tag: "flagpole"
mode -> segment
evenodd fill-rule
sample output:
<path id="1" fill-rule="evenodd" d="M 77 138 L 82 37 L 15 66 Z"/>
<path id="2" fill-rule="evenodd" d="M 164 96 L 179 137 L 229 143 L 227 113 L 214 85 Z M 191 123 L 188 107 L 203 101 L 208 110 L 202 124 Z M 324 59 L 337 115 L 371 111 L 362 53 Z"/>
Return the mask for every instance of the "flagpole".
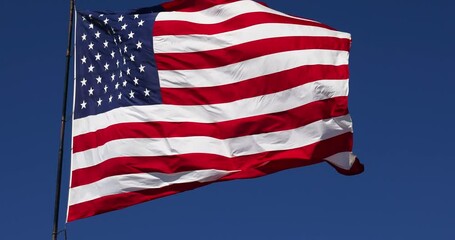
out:
<path id="1" fill-rule="evenodd" d="M 61 182 L 62 178 L 62 166 L 64 146 L 66 119 L 67 105 L 68 91 L 69 73 L 71 56 L 72 42 L 73 29 L 74 7 L 74 0 L 70 0 L 70 9 L 68 29 L 68 39 L 66 55 L 66 66 L 64 82 L 64 87 L 62 109 L 62 113 L 60 133 L 60 140 L 58 156 L 57 167 L 56 188 L 55 192 L 54 213 L 53 229 L 52 236 L 52 240 L 57 240 L 58 230 L 59 213 L 60 203 Z"/>

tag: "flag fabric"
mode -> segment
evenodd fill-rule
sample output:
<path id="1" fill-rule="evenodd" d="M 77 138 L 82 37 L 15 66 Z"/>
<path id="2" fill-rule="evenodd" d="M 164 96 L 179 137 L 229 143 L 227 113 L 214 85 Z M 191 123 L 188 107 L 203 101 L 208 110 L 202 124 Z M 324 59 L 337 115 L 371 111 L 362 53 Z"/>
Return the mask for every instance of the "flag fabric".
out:
<path id="1" fill-rule="evenodd" d="M 214 182 L 262 176 L 286 169 L 324 162 L 331 164 L 342 174 L 350 175 L 362 172 L 364 167 L 352 153 L 352 123 L 348 110 L 348 59 L 351 42 L 350 35 L 315 21 L 284 14 L 255 1 L 215 0 L 171 1 L 158 6 L 121 13 L 86 11 L 78 11 L 76 15 L 75 40 L 75 65 L 71 173 L 67 221 L 72 221 L 203 186 Z"/>

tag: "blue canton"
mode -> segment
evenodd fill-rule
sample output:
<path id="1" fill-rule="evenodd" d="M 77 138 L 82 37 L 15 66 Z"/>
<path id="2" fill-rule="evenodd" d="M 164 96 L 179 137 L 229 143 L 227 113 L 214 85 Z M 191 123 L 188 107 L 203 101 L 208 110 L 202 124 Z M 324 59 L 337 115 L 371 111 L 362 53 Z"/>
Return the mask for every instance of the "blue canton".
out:
<path id="1" fill-rule="evenodd" d="M 75 119 L 106 112 L 119 107 L 139 105 L 161 104 L 161 98 L 157 71 L 153 53 L 152 29 L 157 13 L 138 13 L 124 14 L 100 12 L 78 12 L 75 37 L 76 38 L 75 57 L 75 98 L 74 115 Z"/>

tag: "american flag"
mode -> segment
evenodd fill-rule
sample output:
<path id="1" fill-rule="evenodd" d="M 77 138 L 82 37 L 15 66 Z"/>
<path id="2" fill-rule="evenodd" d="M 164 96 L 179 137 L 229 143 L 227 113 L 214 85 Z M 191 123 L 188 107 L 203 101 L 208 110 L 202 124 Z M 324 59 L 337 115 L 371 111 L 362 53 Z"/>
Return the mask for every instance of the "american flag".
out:
<path id="1" fill-rule="evenodd" d="M 348 58 L 351 41 L 348 33 L 340 32 L 318 22 L 284 14 L 254 1 L 206 0 L 200 1 L 174 1 L 157 6 L 123 13 L 80 11 L 76 14 L 75 41 L 75 69 L 71 175 L 67 221 L 72 221 L 203 186 L 218 181 L 258 177 L 286 169 L 324 162 L 330 163 L 341 173 L 349 175 L 363 172 L 363 167 L 352 153 L 352 124 L 348 109 Z"/>

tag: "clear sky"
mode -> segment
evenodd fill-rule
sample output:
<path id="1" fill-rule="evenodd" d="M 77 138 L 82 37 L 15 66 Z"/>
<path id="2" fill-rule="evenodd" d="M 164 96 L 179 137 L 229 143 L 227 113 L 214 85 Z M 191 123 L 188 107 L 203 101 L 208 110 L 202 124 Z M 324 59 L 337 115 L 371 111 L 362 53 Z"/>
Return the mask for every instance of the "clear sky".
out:
<path id="1" fill-rule="evenodd" d="M 362 175 L 351 177 L 342 176 L 325 164 L 289 170 L 261 178 L 220 183 L 138 205 L 122 210 L 77 221 L 67 225 L 69 239 L 215 239 L 360 239 L 439 239 L 455 240 L 455 158 L 452 152 L 455 146 L 454 103 L 455 73 L 454 20 L 455 2 L 447 0 L 422 1 L 389 0 L 371 1 L 307 0 L 303 1 L 263 0 L 271 7 L 283 12 L 316 20 L 352 34 L 350 108 L 354 120 L 355 140 L 354 150 L 367 168 Z M 0 68 L 0 102 L 3 109 L 0 120 L 0 147 L 1 155 L 0 234 L 2 239 L 51 239 L 55 180 L 67 35 L 68 9 L 69 1 L 41 0 L 1 1 Z M 78 0 L 78 9 L 123 10 L 154 5 L 162 2 L 153 0 L 116 0 Z M 64 225 L 69 169 L 69 135 L 67 133 L 62 194 L 61 229 Z"/>

